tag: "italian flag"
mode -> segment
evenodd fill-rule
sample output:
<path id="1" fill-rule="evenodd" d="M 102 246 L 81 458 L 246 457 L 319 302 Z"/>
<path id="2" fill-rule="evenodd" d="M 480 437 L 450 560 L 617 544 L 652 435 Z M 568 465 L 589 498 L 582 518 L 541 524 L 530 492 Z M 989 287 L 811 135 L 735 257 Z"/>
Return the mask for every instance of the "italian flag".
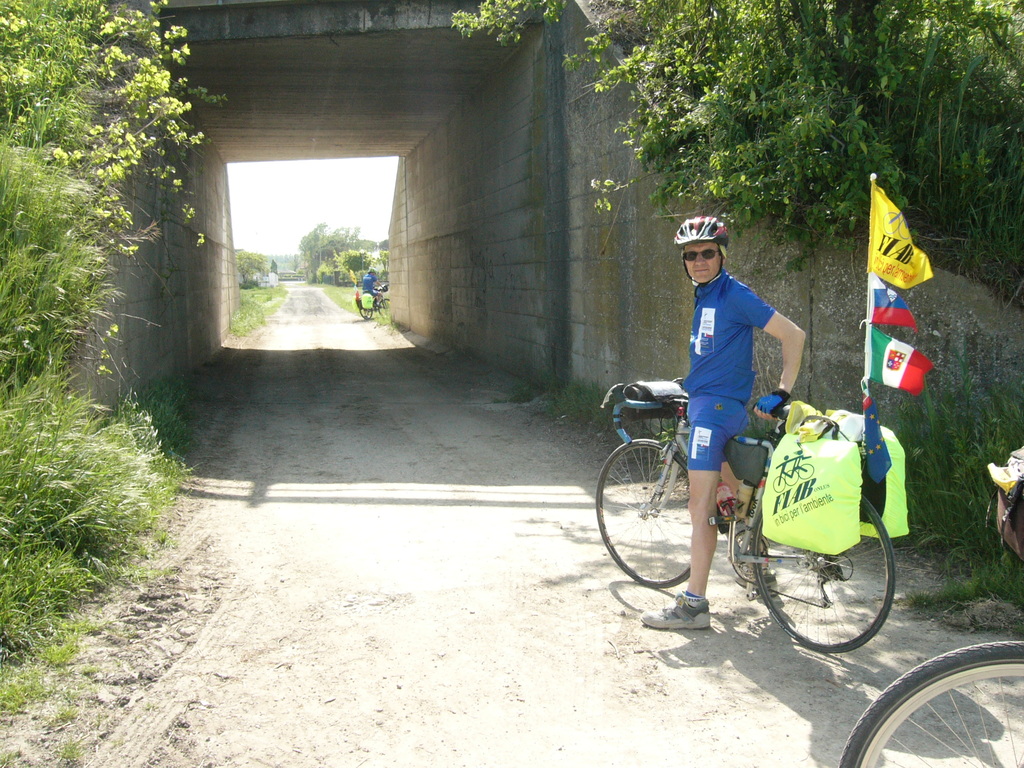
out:
<path id="1" fill-rule="evenodd" d="M 888 386 L 904 390 L 916 396 L 923 390 L 925 374 L 933 368 L 932 362 L 924 355 L 911 346 L 896 340 L 872 327 L 871 330 L 870 379 Z"/>

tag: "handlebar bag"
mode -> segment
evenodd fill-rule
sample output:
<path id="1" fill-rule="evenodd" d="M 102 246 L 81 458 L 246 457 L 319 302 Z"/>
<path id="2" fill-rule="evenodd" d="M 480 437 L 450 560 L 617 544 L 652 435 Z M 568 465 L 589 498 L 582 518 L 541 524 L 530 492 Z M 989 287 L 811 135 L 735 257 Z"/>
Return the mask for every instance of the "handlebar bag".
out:
<path id="1" fill-rule="evenodd" d="M 796 434 L 787 434 L 780 441 L 773 455 L 762 500 L 763 520 L 763 535 L 778 543 L 829 555 L 839 554 L 860 542 L 861 459 L 859 444 L 839 439 L 819 439 L 809 442 L 799 442 Z"/>

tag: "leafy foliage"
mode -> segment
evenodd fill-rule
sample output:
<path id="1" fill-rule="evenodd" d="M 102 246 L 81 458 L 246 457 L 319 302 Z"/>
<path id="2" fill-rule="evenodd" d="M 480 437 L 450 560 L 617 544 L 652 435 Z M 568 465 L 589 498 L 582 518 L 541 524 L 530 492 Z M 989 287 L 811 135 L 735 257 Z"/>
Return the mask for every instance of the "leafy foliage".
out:
<path id="1" fill-rule="evenodd" d="M 982 277 L 1008 293 L 1024 289 L 1024 94 L 1021 90 L 1024 54 L 1020 15 L 1009 0 L 950 2 L 940 0 L 613 0 L 602 31 L 592 39 L 589 57 L 601 65 L 599 89 L 627 82 L 633 89 L 635 109 L 623 127 L 645 169 L 660 174 L 656 202 L 669 211 L 682 205 L 727 214 L 737 228 L 768 221 L 780 232 L 806 242 L 843 238 L 857 233 L 867 219 L 870 172 L 878 173 L 880 183 L 929 240 L 924 247 L 945 267 Z M 560 5 L 529 0 L 485 0 L 477 15 L 460 15 L 455 22 L 466 34 L 483 29 L 511 41 L 539 6 L 549 18 Z M 614 42 L 620 46 L 618 57 L 606 56 Z"/>
<path id="2" fill-rule="evenodd" d="M 299 249 L 308 269 L 307 276 L 331 274 L 341 269 L 335 262 L 337 256 L 348 251 L 369 252 L 375 248 L 376 243 L 361 237 L 361 229 L 357 227 L 343 227 L 329 230 L 327 223 L 321 223 L 301 239 Z"/>
<path id="3" fill-rule="evenodd" d="M 46 149 L 52 161 L 75 169 L 84 178 L 90 178 L 97 189 L 92 213 L 106 222 L 109 238 L 129 230 L 133 220 L 123 197 L 123 184 L 142 169 L 176 189 L 182 187 L 176 163 L 185 149 L 201 142 L 203 137 L 188 125 L 189 97 L 216 100 L 202 89 L 193 89 L 171 75 L 168 66 L 182 63 L 189 52 L 183 42 L 185 30 L 175 26 L 162 33 L 155 15 L 95 0 L 12 0 L 0 14 L 0 78 L 8 86 L 0 90 L 0 132 L 11 144 Z M 127 238 L 116 241 L 124 251 L 132 252 L 136 246 Z"/>
<path id="4" fill-rule="evenodd" d="M 262 254 L 241 250 L 236 253 L 236 267 L 242 282 L 243 287 L 255 287 L 257 278 L 259 275 L 268 273 L 269 267 L 269 262 L 268 258 Z"/>
<path id="5" fill-rule="evenodd" d="M 151 413 L 131 398 L 110 417 L 69 386 L 70 363 L 80 342 L 99 319 L 110 293 L 108 256 L 116 249 L 130 254 L 143 233 L 134 232 L 125 192 L 141 173 L 149 173 L 170 191 L 178 188 L 176 158 L 202 139 L 186 123 L 188 89 L 167 70 L 187 53 L 179 29 L 161 33 L 156 17 L 98 0 L 8 0 L 0 9 L 0 446 L 0 659 L 27 652 L 54 630 L 84 592 L 105 579 L 141 546 L 139 537 L 172 498 L 184 471 L 156 430 Z M 152 392 L 144 401 L 167 424 L 185 424 L 168 395 Z M 110 324 L 103 338 L 112 340 L 119 330 Z M 187 437 L 179 433 L 172 444 L 183 448 Z"/>

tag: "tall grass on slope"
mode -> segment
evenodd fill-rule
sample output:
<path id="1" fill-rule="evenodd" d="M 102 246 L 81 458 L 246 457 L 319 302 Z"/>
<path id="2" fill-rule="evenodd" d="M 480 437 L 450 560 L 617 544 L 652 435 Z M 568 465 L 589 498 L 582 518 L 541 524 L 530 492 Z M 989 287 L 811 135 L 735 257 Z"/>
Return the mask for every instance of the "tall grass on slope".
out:
<path id="1" fill-rule="evenodd" d="M 180 478 L 172 462 L 164 455 L 148 414 L 129 405 L 122 409 L 116 419 L 104 418 L 89 402 L 68 393 L 59 378 L 45 375 L 11 393 L 0 406 L 0 601 L 0 658 L 26 650 L 52 630 L 84 590 L 104 579 L 136 549 L 138 535 L 150 527 L 158 513 L 172 500 Z"/>
<path id="2" fill-rule="evenodd" d="M 92 244 L 88 189 L 62 172 L 46 166 L 39 153 L 13 148 L 0 141 L 0 385 L 17 386 L 48 370 L 59 368 L 66 362 L 95 313 L 102 308 L 107 290 L 104 286 L 106 262 Z"/>
<path id="3" fill-rule="evenodd" d="M 987 469 L 988 464 L 1004 465 L 1011 451 L 1024 445 L 1024 409 L 1018 387 L 994 388 L 988 392 L 979 391 L 968 377 L 958 390 L 928 390 L 919 398 L 905 401 L 897 413 L 895 431 L 906 452 L 906 480 L 911 536 L 917 546 L 940 555 L 950 569 L 950 580 L 937 599 L 943 608 L 984 598 L 1000 598 L 1024 609 L 1024 563 L 1006 553 L 988 511 L 994 488 Z M 919 596 L 917 602 L 924 604 L 934 602 Z"/>

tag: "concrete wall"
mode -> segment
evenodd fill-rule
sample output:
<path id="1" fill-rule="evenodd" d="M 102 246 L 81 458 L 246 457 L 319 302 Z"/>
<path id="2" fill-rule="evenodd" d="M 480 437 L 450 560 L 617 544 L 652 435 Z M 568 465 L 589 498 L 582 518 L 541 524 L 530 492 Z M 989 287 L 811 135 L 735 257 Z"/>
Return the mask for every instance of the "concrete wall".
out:
<path id="1" fill-rule="evenodd" d="M 518 375 L 539 379 L 551 374 L 602 385 L 642 378 L 672 378 L 685 374 L 693 290 L 671 239 L 681 217 L 700 213 L 681 200 L 670 218 L 655 210 L 648 198 L 654 184 L 650 178 L 611 195 L 612 211 L 596 210 L 592 179 L 626 180 L 642 175 L 618 128 L 631 110 L 628 91 L 594 94 L 592 70 L 565 71 L 564 54 L 582 52 L 589 21 L 579 6 L 569 3 L 561 23 L 530 31 L 499 74 L 400 164 L 390 240 L 393 316 L 416 332 L 472 352 Z M 726 267 L 808 332 L 808 347 L 796 395 L 822 407 L 859 408 L 866 298 L 866 246 L 808 252 L 805 269 L 794 273 L 781 266 L 798 256 L 796 248 L 754 230 L 734 238 Z M 965 365 L 980 379 L 1018 381 L 1024 374 L 1024 314 L 1001 304 L 983 288 L 937 269 L 935 279 L 904 293 L 922 330 L 890 329 L 893 336 L 918 347 L 937 364 L 930 383 L 956 383 Z M 781 366 L 777 342 L 758 333 L 756 393 L 776 387 Z M 876 384 L 872 392 L 881 402 L 906 395 Z"/>
<path id="2" fill-rule="evenodd" d="M 539 29 L 531 29 L 522 45 L 510 53 L 510 62 L 477 95 L 466 101 L 443 127 L 433 133 L 399 164 L 390 240 L 390 270 L 393 317 L 422 335 L 459 347 L 472 349 L 501 366 L 524 371 L 542 371 L 552 365 L 550 293 L 566 289 L 550 282 L 544 213 L 548 143 L 544 128 L 545 108 L 543 37 Z"/>
<path id="3" fill-rule="evenodd" d="M 116 292 L 108 307 L 108 316 L 97 322 L 76 367 L 80 386 L 107 405 L 161 377 L 185 373 L 218 352 L 229 327 L 231 314 L 239 307 L 239 294 L 232 243 L 226 167 L 212 146 L 190 154 L 186 167 L 187 187 L 171 199 L 150 183 L 141 182 L 136 186 L 134 215 L 137 228 L 153 227 L 153 237 L 141 243 L 134 256 L 112 256 L 112 282 Z M 188 203 L 198 212 L 194 219 L 185 221 L 181 208 Z M 111 373 L 99 372 L 102 365 Z"/>

